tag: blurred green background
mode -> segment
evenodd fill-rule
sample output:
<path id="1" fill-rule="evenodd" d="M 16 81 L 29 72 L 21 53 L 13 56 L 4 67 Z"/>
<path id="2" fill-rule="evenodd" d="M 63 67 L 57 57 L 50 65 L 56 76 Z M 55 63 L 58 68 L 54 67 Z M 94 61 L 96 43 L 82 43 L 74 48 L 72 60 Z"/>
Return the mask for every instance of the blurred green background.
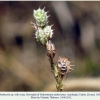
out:
<path id="1" fill-rule="evenodd" d="M 83 1 L 78 2 L 74 1 L 19 1 L 12 1 L 6 2 L 0 1 L 0 91 L 56 91 L 55 80 L 51 71 L 49 62 L 46 53 L 45 49 L 39 44 L 36 41 L 34 37 L 34 31 L 30 24 L 31 21 L 35 22 L 35 21 L 33 17 L 33 10 L 35 9 L 42 8 L 46 7 L 44 11 L 49 11 L 48 15 L 52 15 L 49 18 L 49 25 L 55 24 L 52 28 L 54 29 L 54 35 L 51 41 L 55 44 L 56 50 L 55 62 L 57 62 L 58 57 L 61 56 L 61 57 L 65 56 L 71 61 L 73 65 L 75 65 L 73 68 L 74 70 L 67 74 L 64 78 L 63 85 L 64 83 L 64 91 L 99 91 L 100 89 L 100 53 L 100 2 L 96 2 L 90 1 L 91 2 Z"/>

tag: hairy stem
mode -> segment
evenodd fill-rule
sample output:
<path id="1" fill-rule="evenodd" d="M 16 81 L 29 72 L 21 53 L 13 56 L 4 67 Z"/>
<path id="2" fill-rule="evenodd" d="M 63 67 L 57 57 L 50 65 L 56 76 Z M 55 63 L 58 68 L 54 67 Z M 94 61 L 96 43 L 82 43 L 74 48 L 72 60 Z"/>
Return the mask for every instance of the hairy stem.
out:
<path id="1" fill-rule="evenodd" d="M 63 86 L 62 82 L 63 76 L 60 75 L 56 65 L 55 65 L 53 60 L 52 57 L 49 57 L 49 59 L 51 66 L 52 71 L 56 80 L 57 86 L 56 84 L 57 91 L 62 91 L 62 86 Z"/>

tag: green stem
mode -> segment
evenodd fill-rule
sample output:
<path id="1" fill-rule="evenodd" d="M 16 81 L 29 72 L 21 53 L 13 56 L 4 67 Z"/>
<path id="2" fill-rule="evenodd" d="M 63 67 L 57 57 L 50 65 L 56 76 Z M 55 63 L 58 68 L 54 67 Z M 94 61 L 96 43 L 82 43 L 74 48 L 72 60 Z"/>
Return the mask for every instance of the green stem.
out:
<path id="1" fill-rule="evenodd" d="M 63 77 L 60 75 L 56 65 L 54 65 L 54 71 L 55 77 L 57 84 L 56 89 L 57 87 L 57 91 L 62 91 L 62 87 L 63 87 L 62 81 Z"/>
<path id="2" fill-rule="evenodd" d="M 62 86 L 63 86 L 62 82 L 62 78 L 59 76 L 58 75 L 56 82 L 57 80 L 57 89 L 58 91 L 62 91 Z"/>
<path id="3" fill-rule="evenodd" d="M 51 56 L 47 56 L 49 57 L 49 60 L 51 65 L 51 69 L 53 73 L 57 83 L 56 87 L 57 89 L 57 91 L 62 91 L 63 84 L 62 83 L 63 76 L 61 76 L 61 74 L 59 72 L 57 67 L 54 62 L 52 57 Z M 45 47 L 46 49 L 46 44 Z"/>

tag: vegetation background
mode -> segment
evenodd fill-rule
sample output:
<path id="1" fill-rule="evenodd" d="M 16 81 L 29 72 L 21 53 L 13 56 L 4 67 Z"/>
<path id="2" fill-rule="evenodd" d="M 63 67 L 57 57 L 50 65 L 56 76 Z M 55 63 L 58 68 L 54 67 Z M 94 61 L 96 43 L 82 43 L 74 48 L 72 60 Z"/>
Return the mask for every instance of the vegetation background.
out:
<path id="1" fill-rule="evenodd" d="M 61 57 L 66 56 L 69 60 L 74 61 L 71 63 L 75 65 L 73 68 L 74 70 L 67 74 L 64 79 L 63 84 L 64 82 L 64 91 L 99 91 L 100 89 L 100 33 L 100 2 L 90 1 L 89 2 L 85 1 L 29 1 L 5 1 L 7 2 L 0 1 L 0 91 L 54 91 L 56 90 L 55 85 L 56 84 L 55 80 L 51 71 L 49 62 L 47 58 L 45 49 L 39 44 L 36 41 L 33 35 L 34 31 L 30 24 L 30 21 L 35 21 L 33 17 L 33 10 L 35 9 L 42 8 L 46 7 L 44 11 L 49 11 L 48 15 L 52 15 L 49 18 L 49 25 L 50 25 L 54 24 L 53 28 L 54 30 L 54 37 L 53 35 L 52 41 L 55 45 L 56 49 L 56 53 L 55 62 L 57 62 L 58 57 L 61 56 Z"/>

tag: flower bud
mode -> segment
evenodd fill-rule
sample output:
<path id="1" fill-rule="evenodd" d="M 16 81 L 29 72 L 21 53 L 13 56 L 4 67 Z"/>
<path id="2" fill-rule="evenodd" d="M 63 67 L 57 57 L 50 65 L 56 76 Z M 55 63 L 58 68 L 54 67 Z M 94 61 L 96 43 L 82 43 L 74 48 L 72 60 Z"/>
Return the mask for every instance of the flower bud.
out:
<path id="1" fill-rule="evenodd" d="M 48 23 L 48 19 L 47 12 L 44 11 L 44 9 L 40 9 L 40 8 L 36 10 L 34 10 L 33 15 L 36 21 L 37 26 L 44 26 Z"/>
<path id="2" fill-rule="evenodd" d="M 57 65 L 59 73 L 64 76 L 67 72 L 70 72 L 68 71 L 73 68 L 71 68 L 71 63 L 67 58 L 63 57 L 61 57 L 63 58 L 59 57 Z"/>
<path id="3" fill-rule="evenodd" d="M 36 37 L 35 37 L 37 41 L 41 43 L 43 45 L 45 45 L 47 41 L 47 39 L 45 35 L 43 30 L 41 29 L 43 28 L 39 28 L 39 26 L 35 34 Z"/>
<path id="4" fill-rule="evenodd" d="M 47 26 L 42 29 L 41 27 L 38 27 L 35 33 L 35 34 L 37 41 L 38 41 L 43 45 L 45 45 L 50 38 L 52 38 L 53 33 L 53 29 L 52 31 L 51 26 Z"/>
<path id="5" fill-rule="evenodd" d="M 54 31 L 50 28 L 53 26 L 46 26 L 46 28 L 45 26 L 43 30 L 45 34 L 48 39 L 52 38 L 53 32 Z"/>
<path id="6" fill-rule="evenodd" d="M 46 45 L 47 55 L 53 59 L 55 55 L 55 47 L 53 43 L 49 40 L 50 41 L 47 41 Z"/>

